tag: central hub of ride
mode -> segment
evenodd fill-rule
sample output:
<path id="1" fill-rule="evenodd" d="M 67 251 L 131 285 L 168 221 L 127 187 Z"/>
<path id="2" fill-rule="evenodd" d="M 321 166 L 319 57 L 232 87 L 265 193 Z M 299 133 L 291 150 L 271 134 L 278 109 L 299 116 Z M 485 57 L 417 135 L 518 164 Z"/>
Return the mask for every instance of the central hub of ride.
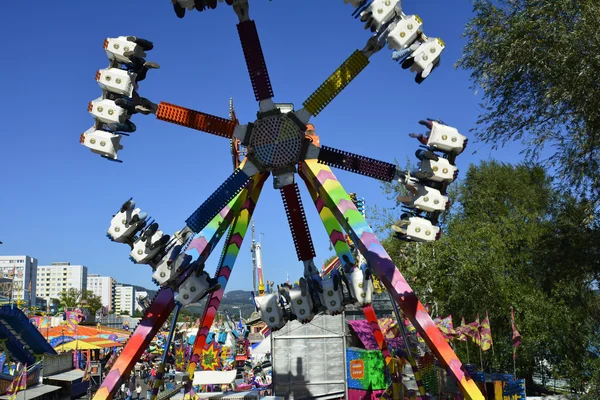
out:
<path id="1" fill-rule="evenodd" d="M 267 169 L 274 170 L 278 170 L 287 167 L 295 166 L 299 162 L 304 132 L 297 123 L 285 114 L 279 114 L 258 119 L 254 124 L 248 146 L 248 151 L 253 157 L 258 162 Z"/>

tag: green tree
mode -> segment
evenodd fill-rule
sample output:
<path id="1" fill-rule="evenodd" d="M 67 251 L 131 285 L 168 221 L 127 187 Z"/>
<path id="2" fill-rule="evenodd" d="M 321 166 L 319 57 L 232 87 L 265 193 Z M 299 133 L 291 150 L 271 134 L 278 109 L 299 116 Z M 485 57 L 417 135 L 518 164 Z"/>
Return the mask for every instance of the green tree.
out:
<path id="1" fill-rule="evenodd" d="M 540 156 L 542 148 L 552 148 L 555 152 L 548 161 L 557 168 L 563 181 L 569 183 L 568 187 L 580 193 L 591 194 L 597 202 L 600 198 L 600 87 L 598 80 L 600 45 L 597 30 L 600 25 L 600 3 L 596 0 L 474 0 L 474 16 L 467 25 L 464 35 L 468 40 L 457 66 L 470 71 L 475 90 L 483 92 L 482 113 L 474 130 L 478 138 L 497 147 L 513 140 L 521 140 L 526 146 L 526 153 L 535 159 Z"/>
<path id="2" fill-rule="evenodd" d="M 80 302 L 80 298 L 81 294 L 79 290 L 75 288 L 69 288 L 68 290 L 64 290 L 60 293 L 59 298 L 59 302 L 62 307 L 70 308 L 74 308 L 79 306 Z"/>
<path id="3" fill-rule="evenodd" d="M 585 225 L 580 223 L 588 205 L 554 189 L 551 181 L 541 167 L 520 165 L 515 166 L 487 162 L 469 168 L 464 181 L 455 185 L 455 206 L 444 222 L 442 240 L 429 244 L 408 244 L 390 238 L 383 244 L 414 287 L 422 301 L 436 306 L 440 315 L 453 314 L 456 324 L 462 316 L 471 321 L 489 310 L 496 357 L 487 352 L 484 363 L 496 370 L 512 372 L 512 353 L 510 307 L 514 307 L 518 326 L 524 342 L 518 349 L 517 365 L 518 375 L 526 378 L 529 387 L 533 387 L 533 374 L 540 372 L 549 365 L 556 374 L 571 381 L 573 387 L 579 389 L 582 381 L 590 381 L 591 362 L 598 357 L 591 349 L 598 344 L 593 338 L 600 329 L 600 311 L 598 295 L 592 288 L 592 283 L 597 276 L 600 250 L 600 226 L 596 224 Z M 462 359 L 466 359 L 465 344 L 459 343 L 457 347 Z M 478 353 L 472 347 L 471 355 Z"/>
<path id="4" fill-rule="evenodd" d="M 102 308 L 102 301 L 101 297 L 95 294 L 92 291 L 88 290 L 82 293 L 80 304 L 82 306 L 88 308 L 91 315 L 96 315 L 97 311 Z"/>

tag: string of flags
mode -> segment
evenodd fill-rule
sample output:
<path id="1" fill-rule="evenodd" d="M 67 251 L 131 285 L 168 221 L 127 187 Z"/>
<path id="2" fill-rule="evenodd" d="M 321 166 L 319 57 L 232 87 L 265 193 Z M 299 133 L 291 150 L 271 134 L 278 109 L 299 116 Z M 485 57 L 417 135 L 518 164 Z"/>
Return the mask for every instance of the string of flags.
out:
<path id="1" fill-rule="evenodd" d="M 486 351 L 493 347 L 493 341 L 488 312 L 486 311 L 485 317 L 481 323 L 479 313 L 474 322 L 466 323 L 464 317 L 462 317 L 460 326 L 455 328 L 453 324 L 452 315 L 442 318 L 439 317 L 434 319 L 434 322 L 444 337 L 448 341 L 456 340 L 463 341 L 467 341 L 470 339 L 476 344 L 481 347 L 481 351 Z M 516 349 L 521 343 L 521 336 L 516 327 L 514 316 L 514 311 L 511 306 L 511 311 L 513 351 L 516 356 Z M 406 319 L 406 324 L 410 333 L 416 331 L 410 322 Z M 423 340 L 419 337 L 420 342 Z"/>

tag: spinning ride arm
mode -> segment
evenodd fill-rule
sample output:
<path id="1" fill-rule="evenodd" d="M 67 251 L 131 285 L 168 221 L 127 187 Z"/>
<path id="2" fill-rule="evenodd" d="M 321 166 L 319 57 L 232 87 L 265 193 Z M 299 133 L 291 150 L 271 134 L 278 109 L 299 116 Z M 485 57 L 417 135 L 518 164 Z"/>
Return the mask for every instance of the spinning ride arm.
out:
<path id="1" fill-rule="evenodd" d="M 254 20 L 249 20 L 248 9 L 248 0 L 242 0 L 234 2 L 233 7 L 240 21 L 237 28 L 250 78 L 255 96 L 256 101 L 261 102 L 265 102 L 267 107 L 260 111 L 264 111 L 274 108 L 274 104 L 270 100 L 274 96 L 262 48 Z"/>
<path id="2" fill-rule="evenodd" d="M 237 122 L 235 121 L 212 115 L 189 109 L 163 102 L 157 106 L 156 115 L 157 119 L 193 129 L 216 135 L 225 138 L 231 138 L 233 134 Z"/>
<path id="3" fill-rule="evenodd" d="M 343 268 L 348 268 L 348 263 L 355 264 L 351 249 L 344 236 L 343 229 L 340 225 L 331 211 L 325 204 L 324 199 L 322 198 L 312 182 L 305 174 L 301 172 L 301 176 L 305 182 L 308 189 L 314 202 L 320 217 Z M 392 360 L 392 356 L 388 348 L 373 307 L 370 305 L 363 308 L 363 311 L 380 349 L 381 349 L 387 365 Z"/>
<path id="4" fill-rule="evenodd" d="M 300 196 L 298 185 L 294 183 L 286 186 L 280 189 L 284 206 L 288 220 L 296 251 L 299 261 L 306 262 L 312 261 L 316 255 L 313 244 Z"/>
<path id="5" fill-rule="evenodd" d="M 331 210 L 338 221 L 349 234 L 355 244 L 375 271 L 377 275 L 443 366 L 453 375 L 465 396 L 470 399 L 483 399 L 482 395 L 475 383 L 463 369 L 460 361 L 430 317 L 412 289 L 392 261 L 384 249 L 331 170 L 327 167 L 310 160 L 303 163 L 302 168 L 308 179 L 312 180 L 326 204 Z"/>
<path id="6" fill-rule="evenodd" d="M 215 276 L 221 287 L 209 295 L 201 318 L 201 322 L 197 332 L 195 341 L 193 346 L 192 355 L 187 368 L 191 378 L 200 360 L 207 336 L 216 316 L 218 308 L 232 271 L 257 202 L 268 174 L 262 174 L 260 177 L 254 180 L 250 195 L 246 199 L 240 211 L 236 215 L 230 229 L 227 239 Z"/>
<path id="7" fill-rule="evenodd" d="M 167 286 L 160 291 L 144 314 L 142 319 L 119 357 L 96 394 L 93 400 L 101 400 L 110 399 L 120 386 L 123 377 L 127 376 L 164 323 L 167 317 L 175 309 L 174 293 L 173 289 Z M 217 215 L 209 222 L 201 235 L 197 235 L 189 244 L 187 252 L 198 252 L 198 258 L 206 260 L 214 248 L 216 244 L 239 209 L 247 196 L 246 188 L 237 196 Z M 184 277 L 195 271 L 190 268 L 177 277 L 175 286 L 182 283 Z M 264 182 L 266 176 L 258 175 L 254 178 L 254 182 Z"/>
<path id="8" fill-rule="evenodd" d="M 398 172 L 396 166 L 390 163 L 370 158 L 325 146 L 320 146 L 317 159 L 319 163 L 334 167 L 387 182 L 391 182 L 398 177 Z"/>
<path id="9" fill-rule="evenodd" d="M 129 376 L 135 365 L 154 337 L 163 325 L 175 307 L 174 294 L 172 288 L 164 288 L 159 291 L 149 308 L 145 312 L 144 318 L 140 321 L 133 334 L 128 340 L 119 357 L 103 381 L 100 387 L 94 396 L 94 400 L 110 400 L 119 388 L 125 377 Z"/>
<path id="10" fill-rule="evenodd" d="M 378 42 L 377 37 L 373 36 L 368 40 L 367 44 L 363 50 L 357 50 L 335 71 L 303 102 L 303 109 L 297 111 L 296 116 L 304 123 L 308 123 L 311 116 L 316 116 L 344 89 L 348 86 L 353 79 L 357 77 L 360 73 L 369 63 L 369 57 L 384 47 L 382 43 Z"/>
<path id="11" fill-rule="evenodd" d="M 258 169 L 250 161 L 245 159 L 241 167 L 236 169 L 214 193 L 186 220 L 186 224 L 195 232 L 200 232 L 213 217 L 233 198 L 245 187 L 253 175 L 257 173 Z"/>

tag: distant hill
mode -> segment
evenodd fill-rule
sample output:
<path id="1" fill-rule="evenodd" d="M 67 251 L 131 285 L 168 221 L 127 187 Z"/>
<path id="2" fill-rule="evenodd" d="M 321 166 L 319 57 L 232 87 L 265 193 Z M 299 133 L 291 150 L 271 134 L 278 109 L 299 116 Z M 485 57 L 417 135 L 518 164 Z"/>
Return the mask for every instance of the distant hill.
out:
<path id="1" fill-rule="evenodd" d="M 249 317 L 251 313 L 255 311 L 252 301 L 252 291 L 236 290 L 235 290 L 224 293 L 219 309 L 220 312 L 224 312 L 227 308 L 234 319 L 239 316 L 240 309 L 242 312 L 242 316 L 245 318 Z M 194 314 L 200 314 L 203 312 L 205 305 L 205 298 L 196 305 L 196 304 L 186 307 L 185 310 Z M 158 290 L 150 290 L 143 287 L 124 283 L 119 283 L 126 286 L 132 286 L 136 292 L 139 291 L 144 291 L 148 292 L 148 296 L 151 300 L 156 294 Z"/>
<path id="2" fill-rule="evenodd" d="M 229 311 L 233 319 L 237 319 L 241 310 L 243 318 L 248 318 L 255 310 L 254 306 L 251 299 L 252 297 L 251 291 L 238 290 L 234 290 L 225 293 L 219 307 L 219 312 Z M 185 308 L 185 310 L 199 316 L 203 312 L 205 305 L 205 299 L 195 305 L 191 305 Z"/>
<path id="3" fill-rule="evenodd" d="M 225 293 L 223 297 L 220 309 L 223 311 L 228 308 L 232 316 L 232 317 L 239 316 L 239 310 L 241 310 L 243 318 L 249 317 L 251 313 L 255 311 L 254 305 L 252 301 L 252 291 L 235 290 Z"/>

